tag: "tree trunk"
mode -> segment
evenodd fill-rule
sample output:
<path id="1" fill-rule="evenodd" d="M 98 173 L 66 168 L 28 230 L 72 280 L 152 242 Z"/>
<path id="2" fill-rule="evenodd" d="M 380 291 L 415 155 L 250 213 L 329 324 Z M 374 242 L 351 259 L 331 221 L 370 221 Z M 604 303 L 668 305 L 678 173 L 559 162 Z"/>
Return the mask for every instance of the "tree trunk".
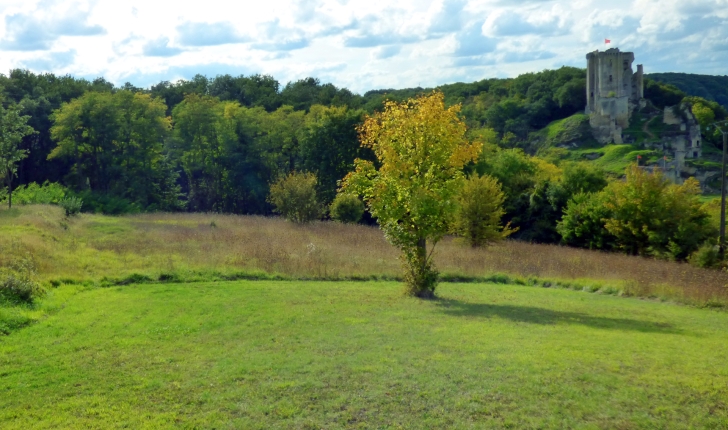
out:
<path id="1" fill-rule="evenodd" d="M 418 239 L 417 246 L 418 263 L 420 264 L 421 273 L 425 273 L 427 266 L 427 255 L 426 242 L 426 238 L 422 237 Z"/>
<path id="2" fill-rule="evenodd" d="M 9 209 L 13 208 L 12 207 L 12 175 L 11 173 L 7 182 L 8 186 L 8 194 L 9 198 L 8 201 L 9 205 Z"/>
<path id="3" fill-rule="evenodd" d="M 431 270 L 427 260 L 427 242 L 425 237 L 418 238 L 417 247 L 417 263 L 419 266 L 418 285 L 415 295 L 420 298 L 429 299 L 434 299 L 434 285 L 430 279 L 431 275 Z"/>

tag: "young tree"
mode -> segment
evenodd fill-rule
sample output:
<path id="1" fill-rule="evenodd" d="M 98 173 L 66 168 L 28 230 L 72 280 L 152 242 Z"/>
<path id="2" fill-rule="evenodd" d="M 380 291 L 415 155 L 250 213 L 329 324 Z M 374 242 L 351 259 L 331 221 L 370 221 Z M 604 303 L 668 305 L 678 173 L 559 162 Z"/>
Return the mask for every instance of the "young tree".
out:
<path id="1" fill-rule="evenodd" d="M 453 225 L 453 231 L 463 237 L 471 247 L 481 247 L 504 239 L 515 231 L 507 226 L 503 227 L 500 220 L 505 213 L 503 206 L 505 196 L 498 181 L 488 175 L 480 176 L 474 175 L 467 180 L 457 198 L 458 206 Z"/>
<path id="2" fill-rule="evenodd" d="M 354 172 L 347 175 L 343 181 L 342 192 L 362 195 L 370 213 L 377 219 L 388 240 L 402 251 L 406 282 L 409 294 L 423 298 L 433 298 L 437 280 L 437 272 L 432 263 L 432 251 L 427 251 L 428 240 L 433 247 L 448 231 L 457 206 L 456 197 L 464 181 L 463 166 L 476 159 L 481 147 L 481 143 L 469 143 L 465 138 L 466 127 L 459 117 L 460 104 L 445 109 L 443 93 L 435 92 L 430 95 L 408 100 L 402 103 L 386 102 L 383 111 L 366 118 L 364 123 L 358 128 L 362 145 L 372 149 L 380 167 L 369 161 L 356 159 Z"/>
<path id="3" fill-rule="evenodd" d="M 281 177 L 270 186 L 270 191 L 269 202 L 274 205 L 275 211 L 279 213 L 288 220 L 298 224 L 304 224 L 315 220 L 321 216 L 323 212 L 323 208 L 319 203 L 316 194 L 316 189 L 317 179 L 314 174 L 306 172 L 293 172 L 288 175 Z"/>
<path id="4" fill-rule="evenodd" d="M 12 202 L 13 180 L 17 173 L 17 164 L 28 156 L 28 151 L 20 148 L 19 144 L 25 136 L 35 133 L 35 130 L 26 124 L 30 116 L 20 116 L 20 110 L 17 106 L 13 106 L 6 109 L 0 105 L 0 179 L 4 179 L 8 194 L 8 207 L 12 208 Z"/>

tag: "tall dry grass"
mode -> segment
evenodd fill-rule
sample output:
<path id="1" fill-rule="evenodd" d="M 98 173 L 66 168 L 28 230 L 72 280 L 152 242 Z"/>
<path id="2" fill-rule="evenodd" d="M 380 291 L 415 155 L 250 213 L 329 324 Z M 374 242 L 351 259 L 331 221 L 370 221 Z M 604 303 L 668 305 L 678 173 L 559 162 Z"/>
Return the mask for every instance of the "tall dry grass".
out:
<path id="1" fill-rule="evenodd" d="M 6 265 L 20 254 L 32 257 L 41 279 L 83 279 L 120 278 L 137 272 L 158 280 L 159 275 L 194 272 L 205 273 L 262 272 L 284 276 L 329 279 L 352 278 L 396 278 L 401 273 L 397 250 L 386 242 L 380 230 L 374 227 L 323 222 L 300 226 L 275 218 L 211 214 L 148 214 L 120 217 L 84 215 L 64 221 L 60 209 L 48 206 L 27 206 L 12 212 L 0 211 L 0 266 Z M 532 244 L 510 241 L 485 249 L 471 249 L 451 238 L 447 238 L 436 246 L 435 261 L 440 272 L 451 278 L 477 278 L 499 273 L 525 278 L 531 277 L 564 281 L 579 281 L 579 285 L 609 286 L 633 295 L 666 297 L 699 304 L 728 304 L 728 273 L 696 268 L 685 264 L 556 246 Z"/>

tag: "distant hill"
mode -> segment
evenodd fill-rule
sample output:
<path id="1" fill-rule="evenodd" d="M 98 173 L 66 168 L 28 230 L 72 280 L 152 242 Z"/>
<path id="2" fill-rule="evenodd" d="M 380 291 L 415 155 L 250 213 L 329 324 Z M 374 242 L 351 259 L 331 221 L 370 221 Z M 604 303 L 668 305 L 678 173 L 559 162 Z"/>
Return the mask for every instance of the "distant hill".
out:
<path id="1" fill-rule="evenodd" d="M 728 109 L 728 76 L 719 76 L 681 73 L 652 73 L 644 75 L 649 79 L 667 84 L 673 85 L 690 95 L 702 97 L 708 100 L 715 101 Z"/>

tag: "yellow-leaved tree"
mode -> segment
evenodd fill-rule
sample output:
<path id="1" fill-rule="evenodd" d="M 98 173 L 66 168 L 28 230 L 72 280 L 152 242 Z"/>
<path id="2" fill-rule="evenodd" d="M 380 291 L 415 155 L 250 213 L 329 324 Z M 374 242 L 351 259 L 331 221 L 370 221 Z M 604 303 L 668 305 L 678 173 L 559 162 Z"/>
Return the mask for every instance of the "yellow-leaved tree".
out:
<path id="1" fill-rule="evenodd" d="M 424 298 L 433 298 L 438 274 L 432 263 L 432 248 L 447 233 L 457 207 L 457 195 L 464 182 L 463 166 L 477 158 L 482 144 L 468 142 L 465 137 L 466 127 L 459 117 L 460 104 L 445 109 L 443 93 L 434 92 L 429 95 L 401 102 L 385 102 L 383 111 L 367 117 L 358 130 L 362 146 L 371 148 L 377 157 L 379 169 L 374 163 L 359 159 L 355 160 L 355 170 L 344 178 L 340 192 L 361 195 L 370 213 L 377 219 L 387 239 L 401 250 L 408 294 Z M 431 247 L 428 252 L 428 241 Z"/>

